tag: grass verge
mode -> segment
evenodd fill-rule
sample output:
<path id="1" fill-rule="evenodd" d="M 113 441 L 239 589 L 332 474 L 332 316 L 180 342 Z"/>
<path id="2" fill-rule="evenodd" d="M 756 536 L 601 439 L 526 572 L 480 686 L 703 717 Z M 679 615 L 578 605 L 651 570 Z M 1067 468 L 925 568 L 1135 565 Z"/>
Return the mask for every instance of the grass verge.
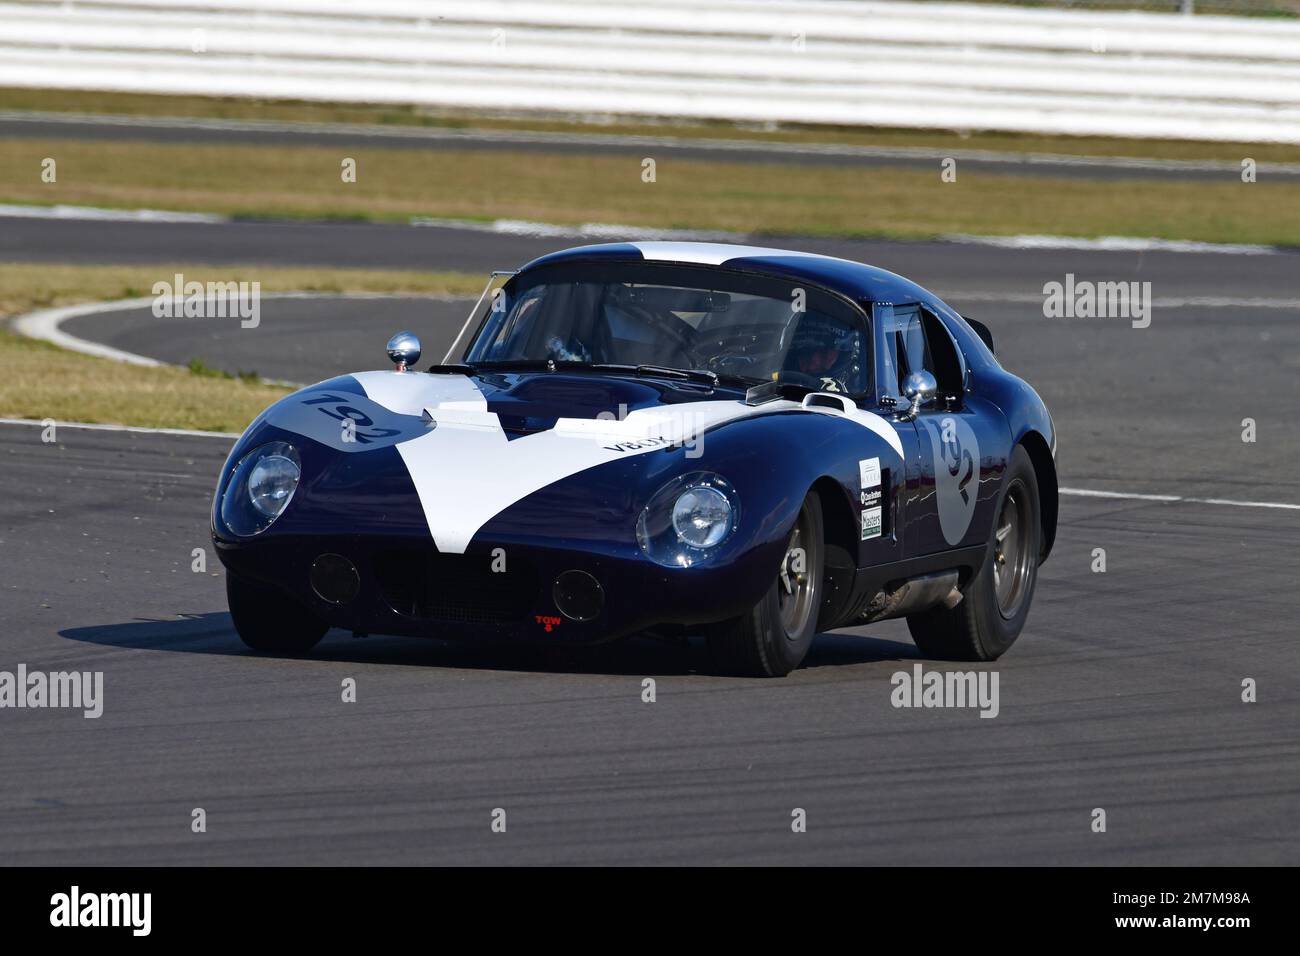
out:
<path id="1" fill-rule="evenodd" d="M 59 420 L 239 432 L 263 409 L 289 391 L 251 376 L 231 377 L 198 363 L 192 368 L 140 367 L 71 352 L 0 327 L 0 417 Z M 294 269 L 220 269 L 202 265 L 63 266 L 0 264 L 0 319 L 38 308 L 147 295 L 154 281 L 179 271 L 199 281 L 261 281 L 263 291 L 400 292 L 469 295 L 481 292 L 483 278 L 466 274 Z"/>
<path id="2" fill-rule="evenodd" d="M 1236 162 L 1248 156 L 1260 161 L 1300 162 L 1300 147 L 1289 145 L 1022 134 L 986 131 L 931 130 L 788 124 L 740 125 L 721 121 L 655 120 L 605 115 L 590 116 L 487 114 L 416 106 L 349 104 L 82 91 L 0 88 L 0 110 L 113 114 L 128 116 L 179 117 L 467 129 L 510 129 L 570 133 L 601 133 L 692 138 L 720 138 L 762 142 L 829 143 L 884 147 L 919 147 L 939 150 L 982 149 L 1004 152 L 1039 152 L 1094 156 L 1119 156 L 1176 159 L 1217 159 Z"/>
<path id="3" fill-rule="evenodd" d="M 1230 172 L 1223 181 L 1111 180 L 1013 176 L 959 169 L 956 182 L 943 183 L 937 163 L 933 171 L 729 163 L 660 157 L 654 183 L 642 182 L 642 153 L 624 156 L 462 150 L 432 151 L 233 145 L 216 150 L 204 145 L 21 139 L 0 141 L 0 202 L 197 210 L 231 215 L 398 220 L 426 216 L 472 219 L 513 218 L 572 224 L 600 222 L 653 227 L 731 230 L 744 233 L 836 235 L 921 239 L 952 233 L 1110 235 L 1289 245 L 1300 244 L 1300 183 L 1286 181 L 1243 183 Z M 39 174 L 46 156 L 57 161 L 57 183 L 43 183 Z M 342 182 L 343 156 L 356 160 L 356 182 Z"/>

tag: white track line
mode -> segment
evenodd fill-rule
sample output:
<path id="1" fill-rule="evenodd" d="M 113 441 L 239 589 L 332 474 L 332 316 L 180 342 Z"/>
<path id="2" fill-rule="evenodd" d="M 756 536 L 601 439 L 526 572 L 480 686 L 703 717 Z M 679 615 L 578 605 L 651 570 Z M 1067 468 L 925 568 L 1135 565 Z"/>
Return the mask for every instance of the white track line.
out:
<path id="1" fill-rule="evenodd" d="M 1145 501 L 1167 503 L 1186 503 L 1241 507 L 1292 510 L 1300 510 L 1300 504 L 1274 502 L 1242 501 L 1226 499 L 1171 495 L 1145 494 L 1070 488 L 1060 488 L 1058 494 L 1083 497 Z"/>
<path id="2" fill-rule="evenodd" d="M 497 234 L 549 238 L 601 239 L 607 241 L 641 241 L 652 240 L 730 242 L 752 244 L 764 238 L 753 234 L 713 230 L 663 229 L 604 223 L 560 224 L 526 220 L 500 219 L 482 222 L 433 217 L 416 217 L 409 221 L 411 226 L 469 230 Z M 1043 235 L 986 236 L 982 235 L 952 234 L 938 237 L 941 242 L 1023 250 L 1066 250 L 1090 252 L 1162 252 L 1231 255 L 1261 255 L 1288 254 L 1288 250 L 1272 245 L 1228 244 L 1140 237 L 1110 236 L 1091 238 Z"/>
<path id="3" fill-rule="evenodd" d="M 240 437 L 240 433 L 234 433 L 168 428 L 157 428 L 108 424 L 44 420 L 0 418 L 0 425 L 25 425 L 45 428 L 52 423 L 56 428 L 62 428 L 148 434 L 173 435 L 192 437 L 219 438 L 233 440 Z"/>
<path id="4" fill-rule="evenodd" d="M 760 238 L 751 234 L 714 230 L 664 229 L 609 223 L 562 224 L 523 220 L 501 219 L 485 222 L 435 217 L 413 217 L 407 225 L 543 238 L 564 238 L 639 241 L 653 240 L 731 242 L 748 245 Z M 982 235 L 952 234 L 937 237 L 940 242 L 1022 250 L 1068 250 L 1090 252 L 1161 252 L 1228 255 L 1259 255 L 1290 254 L 1292 250 L 1270 245 L 1227 244 L 1140 237 L 1110 236 L 1091 238 L 1043 235 L 986 236 Z M 144 209 L 132 210 L 79 206 L 0 205 L 0 217 L 159 223 L 220 224 L 233 222 L 229 217 L 216 214 Z M 263 222 L 308 222 L 312 220 L 267 220 Z M 829 235 L 809 238 L 837 238 Z"/>
<path id="5" fill-rule="evenodd" d="M 1000 236 L 949 234 L 942 237 L 943 241 L 1024 250 L 1066 250 L 1116 252 L 1163 252 L 1244 255 L 1267 255 L 1285 252 L 1277 246 L 1213 243 L 1185 240 L 1173 240 L 1154 238 L 1111 236 L 1092 238 L 1046 235 L 1022 235 Z"/>
<path id="6" fill-rule="evenodd" d="M 40 310 L 16 317 L 12 322 L 13 330 L 22 335 L 48 342 L 71 351 L 141 366 L 157 367 L 165 364 L 157 360 L 79 338 L 62 331 L 60 327 L 61 323 L 72 318 L 109 312 L 152 307 L 154 298 L 138 298 L 104 303 L 97 303 Z"/>
<path id="7" fill-rule="evenodd" d="M 732 242 L 743 244 L 754 237 L 741 233 L 722 231 L 658 228 L 603 223 L 559 224 L 525 220 L 499 219 L 485 222 L 433 217 L 418 217 L 410 220 L 411 226 L 457 229 L 495 234 L 541 238 L 598 239 L 612 242 L 665 240 L 672 241 Z"/>
<path id="8" fill-rule="evenodd" d="M 1283 298 L 1203 296 L 1184 297 L 1154 297 L 1151 301 L 1152 306 L 1164 309 L 1185 308 L 1227 308 L 1300 310 L 1300 298 Z M 1043 304 L 1046 294 L 949 290 L 941 290 L 941 298 L 950 303 L 958 301 L 1027 304 Z"/>
<path id="9" fill-rule="evenodd" d="M 61 329 L 61 323 L 74 318 L 111 312 L 151 308 L 155 300 L 151 297 L 79 305 L 40 310 L 15 317 L 10 324 L 14 331 L 24 336 L 45 341 L 74 352 L 141 366 L 162 367 L 168 364 L 152 358 L 74 336 Z M 457 301 L 467 297 L 441 294 L 405 293 L 340 293 L 318 292 L 281 292 L 261 294 L 261 299 L 301 299 L 334 298 L 369 300 L 380 299 L 429 299 L 441 301 Z M 299 383 L 262 378 L 266 384 L 300 387 Z"/>
<path id="10" fill-rule="evenodd" d="M 157 223 L 190 223 L 213 224 L 228 222 L 230 217 L 214 214 L 146 209 L 118 209 L 98 207 L 63 205 L 43 206 L 0 204 L 0 217 L 142 222 Z"/>

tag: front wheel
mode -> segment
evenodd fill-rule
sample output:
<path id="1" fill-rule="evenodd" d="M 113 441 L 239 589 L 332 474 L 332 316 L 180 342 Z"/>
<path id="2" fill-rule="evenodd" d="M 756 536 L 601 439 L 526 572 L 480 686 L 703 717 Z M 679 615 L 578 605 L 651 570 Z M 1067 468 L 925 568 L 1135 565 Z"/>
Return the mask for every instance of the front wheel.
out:
<path id="1" fill-rule="evenodd" d="M 229 609 L 236 631 L 247 646 L 257 651 L 300 654 L 310 650 L 320 641 L 328 629 L 328 625 L 272 588 L 227 572 L 226 585 Z"/>
<path id="2" fill-rule="evenodd" d="M 918 647 L 926 657 L 950 660 L 995 661 L 1015 642 L 1025 624 L 1035 588 L 1041 542 L 1040 507 L 1036 477 L 1029 454 L 1017 444 L 1011 456 L 982 568 L 962 591 L 963 598 L 954 608 L 939 607 L 907 617 L 908 627 Z"/>
<path id="3" fill-rule="evenodd" d="M 722 672 L 742 676 L 785 676 L 803 661 L 815 635 L 822 590 L 824 558 L 822 513 L 819 496 L 811 492 L 803 503 L 776 576 L 768 590 L 751 611 L 735 619 L 716 625 L 707 635 L 708 648 L 715 664 Z"/>

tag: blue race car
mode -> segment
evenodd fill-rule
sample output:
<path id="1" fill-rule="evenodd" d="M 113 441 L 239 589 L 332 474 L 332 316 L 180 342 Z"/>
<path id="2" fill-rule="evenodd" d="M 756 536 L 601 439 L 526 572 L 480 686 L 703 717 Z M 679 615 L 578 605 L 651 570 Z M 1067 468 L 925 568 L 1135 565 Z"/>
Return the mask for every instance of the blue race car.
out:
<path id="1" fill-rule="evenodd" d="M 213 543 L 226 567 L 230 614 L 243 641 L 256 650 L 303 653 L 334 626 L 362 633 L 594 644 L 633 634 L 704 635 L 720 670 L 779 677 L 799 666 L 817 632 L 904 616 L 922 653 L 945 659 L 994 660 L 1009 648 L 1024 627 L 1040 566 L 1053 545 L 1057 514 L 1054 428 L 1045 404 L 1028 384 L 1000 368 L 989 331 L 899 275 L 854 262 L 810 254 L 723 244 L 638 242 L 579 247 L 539 258 L 513 274 L 497 273 L 442 363 L 417 372 L 420 344 L 407 332 L 388 343 L 397 370 L 361 372 L 306 387 L 271 406 L 243 433 L 221 473 L 212 514 Z"/>

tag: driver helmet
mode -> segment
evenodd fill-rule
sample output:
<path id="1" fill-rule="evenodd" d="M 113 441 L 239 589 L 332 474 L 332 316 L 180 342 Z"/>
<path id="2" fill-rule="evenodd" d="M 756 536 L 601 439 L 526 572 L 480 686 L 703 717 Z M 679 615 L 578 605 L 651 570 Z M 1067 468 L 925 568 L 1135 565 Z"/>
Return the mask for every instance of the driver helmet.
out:
<path id="1" fill-rule="evenodd" d="M 842 324 L 816 314 L 806 314 L 796 329 L 791 344 L 788 368 L 823 378 L 839 378 L 853 352 L 853 331 Z"/>

